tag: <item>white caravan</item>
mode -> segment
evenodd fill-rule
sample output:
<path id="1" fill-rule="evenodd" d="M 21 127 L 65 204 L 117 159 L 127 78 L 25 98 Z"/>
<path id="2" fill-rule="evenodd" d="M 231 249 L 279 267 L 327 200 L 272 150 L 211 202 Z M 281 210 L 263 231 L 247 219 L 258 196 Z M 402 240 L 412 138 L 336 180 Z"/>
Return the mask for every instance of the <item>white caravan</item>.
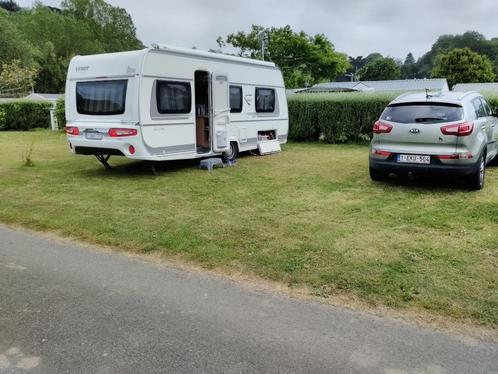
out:
<path id="1" fill-rule="evenodd" d="M 222 155 L 225 160 L 233 160 L 239 151 L 255 150 L 270 143 L 277 148 L 288 139 L 288 110 L 282 74 L 274 63 L 189 49 L 155 45 L 145 50 L 86 56 L 76 56 L 70 62 L 66 85 L 66 128 L 70 149 L 77 154 L 94 155 L 108 168 L 107 160 L 112 155 L 123 155 L 131 159 L 155 161 L 200 158 Z"/>

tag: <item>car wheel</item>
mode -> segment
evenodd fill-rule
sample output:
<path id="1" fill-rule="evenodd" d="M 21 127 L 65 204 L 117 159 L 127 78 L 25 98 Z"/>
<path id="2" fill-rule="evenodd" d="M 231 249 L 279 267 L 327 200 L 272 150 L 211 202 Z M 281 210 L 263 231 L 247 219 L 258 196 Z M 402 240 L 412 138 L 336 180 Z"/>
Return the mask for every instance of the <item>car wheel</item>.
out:
<path id="1" fill-rule="evenodd" d="M 227 152 L 223 152 L 222 157 L 223 162 L 227 163 L 235 160 L 238 154 L 238 146 L 236 142 L 230 142 L 230 147 L 228 151 Z"/>
<path id="2" fill-rule="evenodd" d="M 468 177 L 467 181 L 468 185 L 471 190 L 480 190 L 484 187 L 485 173 L 486 165 L 485 160 L 485 156 L 486 155 L 482 154 L 481 155 L 478 162 L 478 167 L 476 171 Z"/>
<path id="3" fill-rule="evenodd" d="M 369 168 L 370 178 L 374 181 L 381 181 L 387 178 L 388 174 L 384 172 L 377 170 L 371 167 Z"/>

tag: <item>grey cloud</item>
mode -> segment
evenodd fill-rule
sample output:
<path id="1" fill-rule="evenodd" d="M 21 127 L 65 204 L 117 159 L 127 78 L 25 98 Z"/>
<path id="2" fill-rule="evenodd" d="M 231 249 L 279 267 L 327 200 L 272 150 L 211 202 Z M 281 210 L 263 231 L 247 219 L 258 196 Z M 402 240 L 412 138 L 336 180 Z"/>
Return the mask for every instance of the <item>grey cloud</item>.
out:
<path id="1" fill-rule="evenodd" d="M 443 0 L 351 0 L 347 1 L 327 0 L 289 0 L 285 1 L 265 0 L 238 1 L 234 0 L 212 0 L 208 1 L 194 0 L 144 0 L 140 1 L 124 0 L 107 0 L 112 4 L 126 8 L 134 20 L 139 38 L 146 44 L 157 42 L 187 47 L 195 46 L 201 49 L 216 48 L 216 38 L 238 30 L 249 30 L 251 24 L 260 24 L 266 26 L 283 26 L 289 23 L 295 30 L 303 30 L 310 34 L 322 33 L 329 37 L 339 51 L 355 56 L 378 52 L 387 55 L 402 58 L 410 51 L 418 57 L 428 50 L 437 37 L 443 34 L 461 33 L 470 30 L 476 30 L 488 37 L 498 36 L 498 30 L 495 25 L 497 5 L 496 0 L 475 0 L 471 1 Z M 46 4 L 57 5 L 60 1 L 44 0 Z M 22 0 L 18 2 L 23 6 L 30 5 L 31 1 Z"/>

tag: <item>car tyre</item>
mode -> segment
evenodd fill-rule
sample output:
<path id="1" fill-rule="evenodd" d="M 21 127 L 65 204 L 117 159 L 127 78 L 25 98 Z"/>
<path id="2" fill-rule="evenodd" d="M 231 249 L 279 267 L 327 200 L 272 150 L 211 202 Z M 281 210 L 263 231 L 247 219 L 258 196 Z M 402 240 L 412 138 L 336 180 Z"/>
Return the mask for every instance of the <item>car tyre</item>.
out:
<path id="1" fill-rule="evenodd" d="M 378 170 L 371 167 L 369 168 L 370 178 L 374 181 L 381 181 L 386 179 L 388 175 L 388 173 L 381 171 Z"/>
<path id="2" fill-rule="evenodd" d="M 238 151 L 238 146 L 236 142 L 230 142 L 230 147 L 228 151 L 227 152 L 223 152 L 222 157 L 223 162 L 227 163 L 232 162 L 235 160 L 238 154 L 239 150 Z"/>
<path id="3" fill-rule="evenodd" d="M 468 186 L 471 190 L 481 190 L 484 186 L 485 174 L 486 166 L 485 159 L 485 155 L 483 152 L 479 158 L 477 170 L 467 178 L 467 182 Z"/>

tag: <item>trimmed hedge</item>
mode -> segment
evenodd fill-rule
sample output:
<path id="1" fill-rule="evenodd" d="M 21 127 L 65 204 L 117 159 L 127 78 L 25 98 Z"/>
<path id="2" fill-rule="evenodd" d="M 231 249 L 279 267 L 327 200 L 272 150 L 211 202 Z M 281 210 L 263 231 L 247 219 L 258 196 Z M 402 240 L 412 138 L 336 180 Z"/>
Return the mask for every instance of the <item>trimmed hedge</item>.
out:
<path id="1" fill-rule="evenodd" d="M 17 101 L 0 102 L 0 130 L 8 130 L 27 131 L 36 128 L 50 128 L 50 113 L 49 111 L 53 104 L 46 102 L 32 101 L 22 100 Z"/>
<path id="2" fill-rule="evenodd" d="M 384 109 L 399 93 L 382 94 L 378 93 L 338 93 L 316 94 L 311 93 L 307 94 L 297 94 L 288 98 L 289 116 L 289 139 L 296 141 L 322 141 L 328 143 L 366 143 L 371 139 L 373 123 L 378 119 Z M 494 93 L 483 94 L 490 103 L 494 110 L 498 112 L 498 94 Z"/>
<path id="3" fill-rule="evenodd" d="M 399 93 L 388 93 L 384 94 L 374 93 L 337 93 L 315 94 L 297 94 L 288 98 L 289 116 L 290 127 L 289 132 L 289 139 L 296 141 L 320 141 L 328 143 L 365 143 L 370 140 L 372 133 L 372 125 L 377 120 L 384 109 Z M 58 99 L 56 107 L 56 113 L 59 129 L 63 129 L 65 125 L 65 116 L 64 99 Z M 498 93 L 483 93 L 494 110 L 498 113 Z M 2 122 L 2 104 L 0 104 L 0 130 Z M 45 125 L 36 127 L 50 127 L 49 118 Z M 48 116 L 48 108 L 45 114 L 42 110 L 42 116 Z"/>
<path id="4" fill-rule="evenodd" d="M 64 130 L 66 124 L 65 111 L 65 102 L 63 98 L 59 99 L 58 99 L 56 103 L 55 114 L 59 130 Z"/>

